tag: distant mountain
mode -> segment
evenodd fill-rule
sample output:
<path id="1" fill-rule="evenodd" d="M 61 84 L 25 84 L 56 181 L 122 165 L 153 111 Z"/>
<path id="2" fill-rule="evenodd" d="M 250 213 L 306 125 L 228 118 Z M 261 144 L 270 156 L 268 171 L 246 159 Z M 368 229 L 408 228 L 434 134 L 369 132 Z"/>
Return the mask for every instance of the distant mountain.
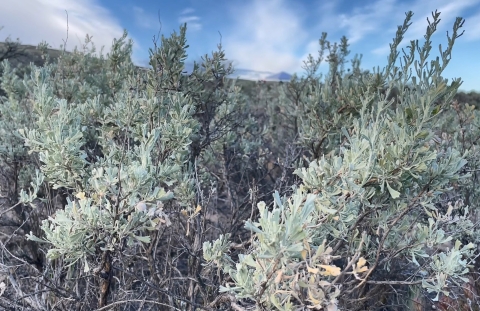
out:
<path id="1" fill-rule="evenodd" d="M 258 71 L 246 69 L 240 69 L 234 68 L 234 73 L 228 77 L 231 78 L 239 78 L 245 80 L 252 80 L 256 81 L 260 80 L 273 81 L 290 81 L 291 75 L 285 72 L 275 73 L 267 71 Z M 188 63 L 188 61 L 185 65 L 184 74 L 190 74 L 193 70 L 193 63 Z"/>
<path id="2" fill-rule="evenodd" d="M 232 78 L 238 78 L 248 80 L 265 80 L 266 78 L 267 77 L 272 75 L 273 73 L 272 72 L 264 71 L 258 71 L 246 69 L 236 69 L 235 67 L 233 74 L 229 76 Z"/>
<path id="3" fill-rule="evenodd" d="M 287 73 L 282 71 L 282 72 L 275 74 L 269 76 L 265 78 L 265 80 L 270 81 L 290 81 L 292 75 L 291 75 Z"/>

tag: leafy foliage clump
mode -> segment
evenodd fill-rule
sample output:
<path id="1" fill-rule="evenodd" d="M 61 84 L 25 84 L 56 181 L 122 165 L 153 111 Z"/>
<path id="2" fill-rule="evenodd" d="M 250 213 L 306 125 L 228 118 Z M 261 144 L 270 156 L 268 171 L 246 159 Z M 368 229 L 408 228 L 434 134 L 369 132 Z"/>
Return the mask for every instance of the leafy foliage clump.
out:
<path id="1" fill-rule="evenodd" d="M 277 194 L 270 210 L 263 201 L 258 204 L 259 220 L 246 222 L 245 227 L 253 232 L 250 248 L 235 261 L 225 251 L 228 241 L 223 237 L 213 244 L 204 243 L 204 259 L 215 263 L 233 279 L 221 291 L 235 293 L 237 297 L 253 299 L 258 307 L 269 309 L 293 310 L 300 306 L 332 310 L 339 308 L 354 310 L 367 306 L 375 308 L 375 297 L 387 295 L 386 286 L 421 286 L 428 293 L 434 293 L 433 301 L 438 301 L 440 294 L 449 295 L 451 286 L 469 282 L 467 275 L 473 266 L 477 239 L 472 236 L 475 227 L 471 220 L 469 207 L 460 201 L 454 204 L 442 202 L 441 195 L 450 192 L 452 184 L 461 183 L 472 176 L 463 170 L 467 163 L 468 152 L 461 153 L 455 147 L 439 148 L 434 131 L 435 124 L 460 85 L 460 80 L 454 80 L 449 86 L 441 74 L 450 60 L 452 48 L 463 22 L 460 18 L 455 22 L 447 49 L 441 52 L 441 58 L 427 63 L 431 44 L 430 39 L 439 21 L 439 13 L 433 14 L 433 21 L 428 25 L 424 46 L 413 40 L 404 52 L 402 67 L 395 67 L 398 55 L 397 47 L 408 28 L 412 14 L 408 13 L 404 25 L 399 26 L 386 67 L 372 76 L 368 73 L 358 74 L 358 67 L 353 68 L 354 75 L 344 78 L 337 69 L 346 54 L 346 40 L 341 43 L 339 57 L 329 59 L 332 68 L 324 84 L 312 83 L 310 74 L 302 82 L 312 85 L 292 105 L 299 135 L 312 149 L 312 159 L 307 167 L 300 167 L 294 172 L 301 178 L 301 185 L 294 189 L 293 195 L 282 198 Z M 388 94 L 394 87 L 402 91 L 394 108 L 394 99 L 388 100 Z M 311 59 L 311 73 L 320 63 Z M 351 105 L 345 109 L 342 98 L 347 98 Z M 318 151 L 323 149 L 329 152 L 319 157 Z M 410 75 L 411 65 L 416 69 L 415 76 Z M 342 114 L 348 108 L 350 113 Z"/>

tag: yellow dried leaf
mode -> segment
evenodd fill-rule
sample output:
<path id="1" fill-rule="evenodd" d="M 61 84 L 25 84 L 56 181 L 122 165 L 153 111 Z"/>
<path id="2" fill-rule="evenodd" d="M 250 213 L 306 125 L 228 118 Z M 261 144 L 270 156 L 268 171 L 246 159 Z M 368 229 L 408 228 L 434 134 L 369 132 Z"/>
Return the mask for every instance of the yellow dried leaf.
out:
<path id="1" fill-rule="evenodd" d="M 320 273 L 323 275 L 328 276 L 337 276 L 341 273 L 341 269 L 340 268 L 333 265 L 318 265 L 322 268 L 326 270 Z"/>
<path id="2" fill-rule="evenodd" d="M 163 219 L 158 217 L 154 219 L 152 219 L 152 222 L 156 225 L 161 224 L 159 223 L 164 224 L 166 221 Z"/>
<path id="3" fill-rule="evenodd" d="M 307 269 L 309 273 L 313 273 L 315 274 L 319 273 L 319 269 L 317 268 L 312 268 L 308 266 L 307 265 Z"/>
<path id="4" fill-rule="evenodd" d="M 326 287 L 331 285 L 331 283 L 323 280 L 319 281 L 318 283 L 316 283 L 322 287 Z"/>
<path id="5" fill-rule="evenodd" d="M 202 209 L 200 205 L 197 205 L 195 212 L 195 214 L 201 211 Z"/>
<path id="6" fill-rule="evenodd" d="M 320 304 L 321 302 L 321 301 L 313 297 L 313 296 L 310 289 L 309 291 L 308 289 L 308 295 L 310 299 L 310 300 L 315 306 Z"/>
<path id="7" fill-rule="evenodd" d="M 77 216 L 78 214 L 78 212 L 75 201 L 72 203 L 72 210 L 74 215 Z"/>
<path id="8" fill-rule="evenodd" d="M 81 200 L 85 199 L 85 194 L 84 192 L 80 192 L 76 194 L 76 197 Z"/>
<path id="9" fill-rule="evenodd" d="M 280 282 L 282 278 L 283 272 L 282 270 L 279 270 L 276 277 L 274 281 L 276 284 L 280 283 Z"/>
<path id="10" fill-rule="evenodd" d="M 306 251 L 305 249 L 301 251 L 301 255 L 304 261 L 306 259 L 307 253 L 307 249 Z"/>
<path id="11" fill-rule="evenodd" d="M 356 266 L 354 270 L 355 270 L 356 273 L 360 273 L 364 272 L 368 270 L 368 267 L 364 265 L 367 263 L 365 259 L 366 258 L 361 257 L 358 261 Z"/>
<path id="12" fill-rule="evenodd" d="M 366 261 L 364 257 L 362 257 L 358 260 L 357 267 L 359 268 L 363 267 L 365 265 Z"/>

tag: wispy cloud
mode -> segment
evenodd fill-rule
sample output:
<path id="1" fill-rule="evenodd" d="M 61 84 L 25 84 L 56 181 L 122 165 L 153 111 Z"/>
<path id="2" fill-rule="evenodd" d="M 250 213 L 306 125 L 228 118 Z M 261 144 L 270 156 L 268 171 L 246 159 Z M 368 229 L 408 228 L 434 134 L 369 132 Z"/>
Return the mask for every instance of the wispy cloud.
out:
<path id="1" fill-rule="evenodd" d="M 194 12 L 195 10 L 192 8 L 188 7 L 184 9 L 180 14 L 182 15 L 186 15 Z"/>
<path id="2" fill-rule="evenodd" d="M 238 68 L 252 69 L 262 71 L 268 70 L 275 72 L 283 70 L 288 71 L 292 71 L 298 68 L 301 62 L 296 55 L 298 51 L 296 50 L 303 44 L 307 34 L 301 24 L 302 20 L 300 14 L 294 12 L 287 1 L 277 0 L 254 0 L 249 3 L 240 7 L 231 7 L 231 14 L 234 20 L 233 21 L 232 29 L 229 31 L 224 43 L 225 49 L 228 53 L 229 57 L 234 60 Z"/>
<path id="3" fill-rule="evenodd" d="M 133 8 L 133 14 L 136 25 L 137 25 L 142 28 L 151 29 L 157 29 L 159 26 L 159 22 L 158 17 L 152 14 L 148 13 L 142 8 L 135 6 Z"/>
<path id="4" fill-rule="evenodd" d="M 398 25 L 402 24 L 405 17 L 404 13 L 408 11 L 415 12 L 411 21 L 412 25 L 410 26 L 400 47 L 404 47 L 408 45 L 411 40 L 422 39 L 425 34 L 428 24 L 427 17 L 431 23 L 433 21 L 432 14 L 435 10 L 442 12 L 440 16 L 441 20 L 436 32 L 439 35 L 444 35 L 448 29 L 451 36 L 451 30 L 456 17 L 464 15 L 466 10 L 480 3 L 480 0 L 466 0 L 462 1 L 438 0 L 425 0 L 423 1 L 417 1 L 408 5 L 400 3 L 395 4 L 395 13 L 389 18 L 395 20 Z M 389 21 L 385 33 L 388 37 L 384 36 L 383 43 L 378 47 L 373 49 L 372 53 L 378 55 L 386 55 L 390 50 L 389 46 L 397 28 L 392 26 L 392 21 Z M 477 31 L 480 35 L 480 25 L 475 21 L 475 17 L 469 19 L 468 26 L 473 28 L 468 28 L 464 27 L 466 35 L 473 39 Z M 480 21 L 480 15 L 476 19 Z M 473 35 L 468 35 L 470 31 Z M 443 37 L 438 39 L 444 40 Z"/>
<path id="5" fill-rule="evenodd" d="M 443 31 L 452 29 L 453 23 L 456 17 L 465 14 L 466 9 L 480 3 L 479 0 L 452 1 L 448 0 L 427 0 L 423 2 L 416 2 L 414 6 L 410 8 L 415 14 L 412 20 L 413 24 L 409 29 L 405 39 L 410 40 L 417 39 L 424 36 L 428 24 L 427 22 L 427 18 L 431 21 L 433 20 L 432 15 L 433 11 L 437 10 L 442 13 L 440 14 L 441 21 L 436 31 L 446 33 Z"/>
<path id="6" fill-rule="evenodd" d="M 115 18 L 105 9 L 92 0 L 86 0 L 81 3 L 75 0 L 45 0 L 29 1 L 28 5 L 19 1 L 0 0 L 0 6 L 3 8 L 0 11 L 0 19 L 4 28 L 0 34 L 6 38 L 9 34 L 14 39 L 18 37 L 23 44 L 37 45 L 40 41 L 44 40 L 54 48 L 59 48 L 63 41 L 67 39 L 67 25 L 68 27 L 68 39 L 66 49 L 71 51 L 76 46 L 82 46 L 86 34 L 93 36 L 92 40 L 99 51 L 102 46 L 105 46 L 104 54 L 109 51 L 112 43 L 113 38 L 122 36 L 123 29 Z M 67 12 L 68 14 L 68 25 L 67 22 Z"/>
<path id="7" fill-rule="evenodd" d="M 480 12 L 478 12 L 474 15 L 466 18 L 465 25 L 466 30 L 465 31 L 465 38 L 470 41 L 473 41 L 480 40 Z"/>
<path id="8" fill-rule="evenodd" d="M 302 64 L 307 58 L 309 54 L 316 58 L 318 57 L 318 53 L 320 48 L 319 41 L 322 32 L 327 32 L 327 40 L 334 42 L 340 40 L 340 35 L 344 35 L 343 31 L 339 31 L 338 25 L 339 15 L 338 11 L 340 2 L 336 0 L 329 1 L 317 0 L 309 11 L 310 13 L 310 17 L 314 16 L 313 22 L 311 24 L 302 26 L 308 30 L 308 41 L 303 46 L 303 52 L 299 58 Z M 321 68 L 329 65 L 325 62 L 321 62 Z M 298 68 L 296 72 L 299 72 Z"/>
<path id="9" fill-rule="evenodd" d="M 181 15 L 178 19 L 178 22 L 182 24 L 187 22 L 187 26 L 190 32 L 191 31 L 198 31 L 202 29 L 202 25 L 200 22 L 200 16 L 190 15 L 193 14 L 195 10 L 191 8 L 187 8 L 182 11 Z"/>
<path id="10" fill-rule="evenodd" d="M 391 21 L 390 17 L 393 12 L 397 10 L 396 1 L 394 0 L 379 0 L 362 7 L 356 7 L 352 13 L 340 14 L 338 25 L 342 28 L 346 29 L 346 35 L 350 43 L 354 43 L 363 39 L 368 35 L 378 31 L 387 22 Z"/>
<path id="11" fill-rule="evenodd" d="M 179 20 L 180 23 L 187 23 L 199 21 L 201 19 L 197 16 L 187 16 L 183 17 L 180 17 Z"/>

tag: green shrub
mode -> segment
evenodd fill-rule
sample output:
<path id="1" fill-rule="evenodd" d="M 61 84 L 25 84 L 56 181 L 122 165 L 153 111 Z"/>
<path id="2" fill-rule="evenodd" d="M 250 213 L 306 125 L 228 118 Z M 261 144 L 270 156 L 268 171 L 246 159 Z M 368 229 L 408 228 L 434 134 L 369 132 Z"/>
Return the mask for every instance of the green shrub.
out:
<path id="1" fill-rule="evenodd" d="M 199 267 L 198 257 L 205 234 L 205 218 L 199 215 L 201 209 L 202 190 L 197 189 L 198 172 L 195 164 L 203 150 L 223 138 L 225 134 L 237 135 L 231 131 L 240 123 L 231 120 L 241 120 L 236 114 L 240 111 L 238 90 L 231 84 L 224 83 L 224 77 L 232 71 L 226 64 L 221 46 L 211 57 L 205 56 L 202 68 L 196 63 L 193 73 L 188 76 L 182 75 L 186 53 L 186 25 L 169 38 L 162 37 L 162 45 L 151 50 L 150 64 L 154 69 L 149 71 L 135 70 L 130 58 L 132 42 L 125 43 L 126 33 L 118 40 L 114 41 L 111 52 L 106 58 L 93 56 L 94 46 L 90 51 L 63 53 L 59 59 L 42 67 L 31 66 L 31 74 L 20 83 L 6 62 L 2 85 L 10 96 L 2 104 L 4 129 L 10 136 L 2 141 L 4 148 L 11 144 L 20 157 L 29 154 L 37 158 L 36 176 L 19 190 L 19 204 L 30 204 L 35 207 L 41 201 L 49 201 L 48 197 L 39 194 L 39 189 L 51 187 L 65 197 L 65 203 L 42 223 L 43 234 L 29 232 L 28 239 L 45 244 L 47 270 L 55 264 L 69 272 L 63 286 L 78 286 L 88 288 L 87 282 L 77 279 L 86 277 L 97 282 L 93 292 L 98 298 L 98 307 L 106 306 L 110 292 L 115 261 L 148 269 L 160 288 L 162 266 L 176 265 L 192 278 L 197 276 Z M 141 250 L 145 244 L 150 245 L 164 241 L 191 239 L 192 237 L 201 241 L 192 240 L 187 242 L 192 253 L 185 254 L 181 249 L 175 250 L 163 243 L 164 251 L 150 248 Z M 185 290 L 180 296 L 189 296 L 193 304 L 195 295 L 181 280 L 172 282 Z M 32 113 L 19 123 L 11 123 L 16 118 L 21 118 L 24 107 Z M 55 301 L 46 299 L 39 308 L 48 309 Z M 165 262 L 154 263 L 155 256 L 165 256 Z M 84 304 L 85 309 L 91 309 L 92 296 Z M 166 231 L 171 235 L 163 236 Z"/>
<path id="2" fill-rule="evenodd" d="M 373 74 L 361 73 L 354 67 L 353 76 L 343 77 L 339 68 L 346 53 L 347 41 L 342 41 L 339 58 L 330 58 L 332 68 L 326 82 L 322 83 L 309 75 L 299 82 L 292 81 L 291 89 L 308 86 L 299 92 L 298 101 L 289 101 L 302 140 L 313 146 L 312 159 L 307 167 L 299 168 L 294 172 L 303 180 L 291 196 L 274 195 L 273 205 L 268 208 L 265 202 L 258 203 L 259 217 L 246 223 L 245 227 L 253 232 L 249 249 L 238 255 L 238 261 L 228 255 L 229 236 L 223 236 L 213 243 L 204 242 L 204 259 L 215 264 L 233 280 L 223 285 L 219 291 L 233 293 L 238 297 L 254 300 L 258 309 L 294 310 L 303 307 L 332 310 L 341 309 L 352 310 L 375 309 L 409 295 L 408 289 L 421 285 L 425 293 L 433 293 L 435 302 L 441 294 L 448 296 L 454 287 L 469 281 L 466 276 L 472 266 L 478 238 L 472 236 L 474 226 L 469 217 L 469 207 L 459 202 L 441 204 L 440 195 L 451 191 L 451 185 L 466 180 L 470 175 L 462 171 L 466 164 L 467 151 L 462 154 L 454 148 L 440 149 L 434 139 L 434 126 L 446 106 L 452 99 L 461 83 L 458 78 L 449 85 L 441 75 L 450 60 L 453 45 L 464 22 L 457 17 L 446 50 L 440 49 L 440 58 L 427 62 L 432 44 L 430 39 L 439 21 L 439 13 L 435 12 L 427 30 L 423 47 L 415 40 L 403 52 L 402 67 L 395 66 L 399 55 L 397 48 L 409 26 L 411 11 L 402 26 L 398 27 L 386 68 Z M 401 91 L 393 109 L 394 99 L 387 100 L 393 87 Z M 343 105 L 346 99 L 349 113 L 342 114 Z M 312 60 L 314 73 L 317 63 Z M 325 44 L 325 35 L 319 43 Z"/>

